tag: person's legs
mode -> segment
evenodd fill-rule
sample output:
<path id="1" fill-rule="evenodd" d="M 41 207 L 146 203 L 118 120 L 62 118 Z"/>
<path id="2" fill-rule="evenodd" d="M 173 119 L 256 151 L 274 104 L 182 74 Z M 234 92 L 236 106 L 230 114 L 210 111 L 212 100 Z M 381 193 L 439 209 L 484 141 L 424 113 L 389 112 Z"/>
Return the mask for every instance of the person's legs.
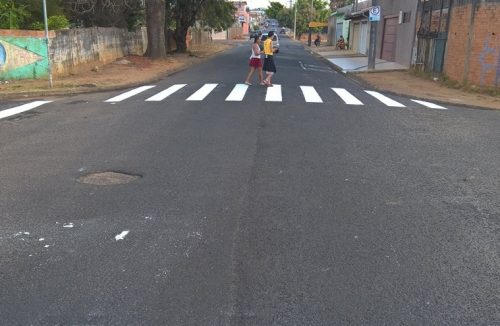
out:
<path id="1" fill-rule="evenodd" d="M 272 84 L 271 79 L 272 81 L 273 72 L 267 71 L 266 74 L 266 80 L 265 78 L 264 82 L 267 86 L 271 86 Z"/>
<path id="2" fill-rule="evenodd" d="M 250 68 L 249 72 L 245 81 L 246 84 L 249 84 L 250 82 L 250 80 L 252 76 L 255 71 L 255 68 L 254 67 L 250 67 Z"/>
<path id="3" fill-rule="evenodd" d="M 263 70 L 261 65 L 259 68 L 258 75 L 259 73 L 259 81 L 262 86 L 264 84 L 263 75 Z"/>

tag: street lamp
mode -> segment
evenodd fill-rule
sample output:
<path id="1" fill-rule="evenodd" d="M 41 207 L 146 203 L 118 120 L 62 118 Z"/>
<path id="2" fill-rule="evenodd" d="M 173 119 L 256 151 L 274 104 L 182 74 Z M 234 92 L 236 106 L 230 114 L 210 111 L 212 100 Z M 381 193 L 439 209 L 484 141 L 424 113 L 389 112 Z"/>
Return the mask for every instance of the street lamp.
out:
<path id="1" fill-rule="evenodd" d="M 47 53 L 48 70 L 49 74 L 49 83 L 51 89 L 53 86 L 52 74 L 51 67 L 50 52 L 49 45 L 49 41 L 48 24 L 47 13 L 46 0 L 43 0 L 43 10 L 44 18 L 45 30 L 45 34 Z"/>

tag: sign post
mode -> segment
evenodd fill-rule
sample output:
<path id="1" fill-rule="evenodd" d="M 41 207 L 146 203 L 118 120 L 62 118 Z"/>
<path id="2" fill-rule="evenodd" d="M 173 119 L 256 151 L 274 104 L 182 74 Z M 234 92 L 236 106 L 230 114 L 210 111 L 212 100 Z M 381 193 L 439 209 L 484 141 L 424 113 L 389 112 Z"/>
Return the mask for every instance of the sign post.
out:
<path id="1" fill-rule="evenodd" d="M 376 43 L 378 24 L 380 20 L 381 13 L 381 9 L 378 4 L 378 0 L 372 0 L 372 6 L 369 11 L 370 31 L 369 49 L 368 56 L 368 70 L 375 70 L 376 60 Z"/>

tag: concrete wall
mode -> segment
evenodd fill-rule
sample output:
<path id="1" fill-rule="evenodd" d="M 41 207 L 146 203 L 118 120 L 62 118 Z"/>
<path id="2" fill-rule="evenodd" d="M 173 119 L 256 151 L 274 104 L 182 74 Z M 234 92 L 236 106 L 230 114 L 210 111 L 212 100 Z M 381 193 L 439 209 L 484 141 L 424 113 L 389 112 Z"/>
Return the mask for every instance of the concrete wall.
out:
<path id="1" fill-rule="evenodd" d="M 36 31 L 22 31 L 0 30 L 0 80 L 18 79 L 25 78 L 40 78 L 48 75 L 48 60 L 47 47 L 44 33 Z M 54 36 L 53 32 L 50 36 Z"/>
<path id="2" fill-rule="evenodd" d="M 147 43 L 145 29 L 134 32 L 116 28 L 98 28 L 94 28 L 51 31 L 49 35 L 49 46 L 51 57 L 52 71 L 54 75 L 64 75 L 77 72 L 97 64 L 105 64 L 127 55 L 142 55 L 146 49 Z M 0 56 L 0 80 L 17 79 L 35 79 L 48 75 L 48 63 L 45 37 L 44 32 L 34 31 L 8 30 L 0 30 L 0 52 L 5 54 Z"/>
<path id="3" fill-rule="evenodd" d="M 143 55 L 147 48 L 147 33 L 145 28 L 132 32 L 125 29 L 93 27 L 91 28 L 50 31 L 49 38 L 49 48 L 51 59 L 52 71 L 54 75 L 65 75 L 89 69 L 97 65 L 106 64 L 127 55 Z M 0 80 L 19 79 L 35 79 L 48 75 L 48 59 L 44 32 L 36 31 L 8 30 L 0 30 Z M 187 37 L 188 47 L 211 42 L 210 32 L 197 29 L 191 29 Z M 242 29 L 238 26 L 229 30 L 234 38 L 242 35 Z M 175 43 L 171 35 L 167 35 L 167 46 L 169 50 L 175 50 Z"/>
<path id="4" fill-rule="evenodd" d="M 414 44 L 418 1 L 412 0 L 380 0 L 381 11 L 382 15 L 378 28 L 377 43 L 377 57 L 381 58 L 384 27 L 384 22 L 383 17 L 387 17 L 399 15 L 400 11 L 411 13 L 411 17 L 410 22 L 399 24 L 397 28 L 396 54 L 395 61 L 400 64 L 409 67 L 410 67 L 412 61 Z"/>
<path id="5" fill-rule="evenodd" d="M 465 83 L 469 83 L 483 86 L 496 87 L 500 87 L 500 1 L 470 0 L 460 0 L 453 7 L 450 16 L 450 24 L 447 47 L 445 57 L 444 73 L 452 79 Z"/>
<path id="6" fill-rule="evenodd" d="M 77 29 L 59 30 L 55 32 L 55 37 L 51 39 L 50 47 L 52 58 L 52 69 L 54 74 L 61 75 L 78 72 L 79 70 L 86 69 L 97 64 L 105 64 L 127 55 L 143 55 L 147 46 L 147 38 L 145 31 L 141 30 L 134 32 L 129 32 L 125 29 L 113 28 L 107 28 L 93 27 L 95 28 Z"/>

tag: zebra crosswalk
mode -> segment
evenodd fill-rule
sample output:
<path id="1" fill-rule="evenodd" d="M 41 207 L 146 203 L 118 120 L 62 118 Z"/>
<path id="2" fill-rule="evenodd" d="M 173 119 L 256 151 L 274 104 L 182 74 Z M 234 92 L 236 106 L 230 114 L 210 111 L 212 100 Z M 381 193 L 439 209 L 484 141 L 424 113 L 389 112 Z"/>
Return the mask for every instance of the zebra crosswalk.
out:
<path id="1" fill-rule="evenodd" d="M 379 92 L 370 90 L 364 90 L 364 93 L 368 94 L 371 99 L 368 104 L 373 104 L 373 101 L 380 103 L 388 107 L 399 108 L 406 108 L 407 106 Z M 331 90 L 338 98 L 342 102 L 347 105 L 360 106 L 367 105 L 362 100 L 345 88 L 335 88 L 334 86 Z M 201 86 L 185 99 L 187 101 L 204 101 L 220 85 L 217 83 L 208 83 Z M 315 86 L 302 85 L 298 87 L 302 94 L 305 103 L 326 103 Z M 251 86 L 245 84 L 236 84 L 225 98 L 225 102 L 243 102 Z M 175 84 L 146 99 L 145 101 L 162 101 L 178 92 L 186 88 L 187 84 Z M 120 102 L 129 99 L 155 87 L 152 85 L 139 87 L 105 100 L 105 102 L 114 103 Z M 271 87 L 266 88 L 264 101 L 268 102 L 283 102 L 283 86 L 276 84 Z M 448 108 L 430 102 L 412 99 L 411 102 L 427 108 L 445 110 Z M 335 103 L 339 103 L 338 99 Z"/>
<path id="2" fill-rule="evenodd" d="M 338 88 L 334 87 L 326 89 L 320 89 L 314 86 L 302 85 L 297 87 L 278 85 L 276 84 L 272 86 L 261 90 L 265 91 L 264 101 L 269 102 L 284 102 L 283 90 L 287 90 L 289 95 L 292 88 L 294 94 L 296 93 L 295 89 L 300 90 L 303 99 L 305 103 L 325 104 L 329 100 L 335 104 L 342 103 L 349 106 L 364 106 L 369 104 L 378 103 L 390 108 L 420 107 L 438 110 L 447 110 L 447 108 L 432 102 L 414 99 L 403 99 L 404 104 L 379 92 L 371 90 L 359 90 L 355 93 L 344 88 Z M 185 101 L 200 102 L 206 100 L 220 86 L 218 83 L 207 83 L 200 86 L 184 84 L 175 84 L 148 96 L 143 100 L 146 102 L 159 102 L 168 100 L 169 97 L 175 96 L 183 98 Z M 140 96 L 146 91 L 150 91 L 157 88 L 157 85 L 147 85 L 138 87 L 104 100 L 104 102 L 113 104 L 125 101 Z M 0 110 L 0 119 L 7 118 L 52 102 L 53 101 L 34 101 L 16 107 Z M 250 86 L 245 84 L 235 84 L 227 95 L 223 94 L 225 102 L 243 102 L 247 97 Z M 293 101 L 297 101 L 297 97 L 293 97 Z M 218 97 L 223 92 L 217 92 Z"/>

